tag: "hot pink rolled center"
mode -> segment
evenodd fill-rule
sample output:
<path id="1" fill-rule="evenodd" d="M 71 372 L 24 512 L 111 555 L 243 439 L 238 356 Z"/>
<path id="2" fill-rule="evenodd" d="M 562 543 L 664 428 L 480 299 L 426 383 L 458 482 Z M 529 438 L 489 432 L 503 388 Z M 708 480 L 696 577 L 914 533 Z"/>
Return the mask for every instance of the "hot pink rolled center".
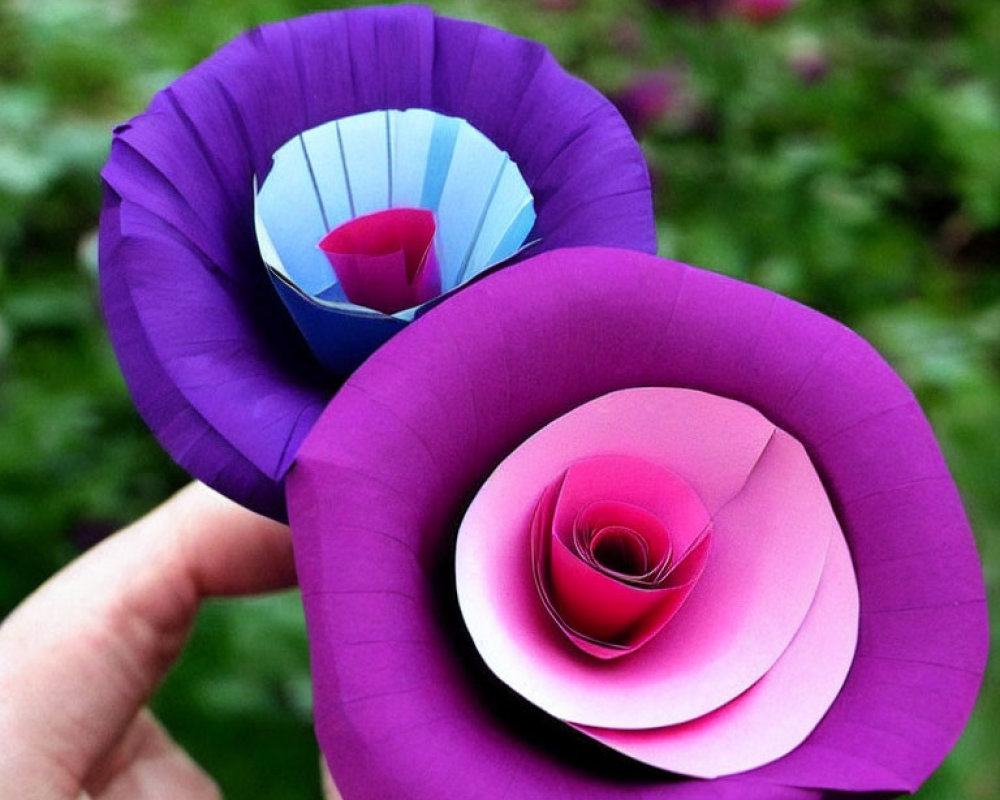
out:
<path id="1" fill-rule="evenodd" d="M 538 594 L 549 615 L 573 644 L 596 658 L 611 659 L 626 655 L 652 639 L 682 607 L 706 564 L 710 537 L 707 515 L 698 495 L 684 480 L 663 468 L 639 458 L 618 455 L 592 457 L 573 463 L 558 480 L 545 489 L 534 510 L 531 523 L 532 569 Z"/>
<path id="2" fill-rule="evenodd" d="M 347 298 L 350 302 L 390 314 L 415 306 L 434 298 L 441 293 L 441 275 L 434 249 L 436 225 L 433 213 L 426 209 L 394 208 L 357 217 L 333 229 L 318 244 L 327 257 Z"/>

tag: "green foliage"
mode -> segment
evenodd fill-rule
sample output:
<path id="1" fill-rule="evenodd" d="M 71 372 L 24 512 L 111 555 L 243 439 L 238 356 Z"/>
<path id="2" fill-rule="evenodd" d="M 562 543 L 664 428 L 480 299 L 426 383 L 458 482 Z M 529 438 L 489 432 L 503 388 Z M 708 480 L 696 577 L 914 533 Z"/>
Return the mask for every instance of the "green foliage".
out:
<path id="1" fill-rule="evenodd" d="M 654 180 L 662 254 L 768 286 L 831 314 L 869 337 L 913 386 L 938 432 L 978 536 L 995 613 L 1000 573 L 1000 179 L 1000 4 L 970 0 L 803 0 L 781 19 L 757 25 L 736 19 L 697 20 L 639 0 L 439 0 L 438 11 L 474 18 L 544 41 L 567 68 L 614 94 L 642 73 L 669 68 L 682 77 L 682 92 L 642 138 Z M 0 3 L 0 614 L 71 557 L 78 545 L 138 516 L 185 481 L 137 419 L 103 331 L 96 292 L 95 237 L 99 206 L 99 175 L 113 125 L 140 111 L 154 91 L 250 25 L 318 9 L 306 0 L 6 0 Z M 316 751 L 311 732 L 307 654 L 297 596 L 209 604 L 180 663 L 154 704 L 172 731 L 217 778 L 230 797 L 317 798 Z M 1000 718 L 1000 676 L 992 667 L 973 721 L 955 751 L 919 795 L 922 799 L 1000 797 L 992 720 Z"/>

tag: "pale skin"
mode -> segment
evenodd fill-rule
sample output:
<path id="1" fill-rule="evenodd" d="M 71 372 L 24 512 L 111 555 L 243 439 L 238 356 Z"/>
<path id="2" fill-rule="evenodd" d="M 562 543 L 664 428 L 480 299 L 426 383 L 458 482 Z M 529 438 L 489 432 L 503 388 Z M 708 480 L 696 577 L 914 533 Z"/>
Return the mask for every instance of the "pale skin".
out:
<path id="1" fill-rule="evenodd" d="M 0 624 L 0 769 L 2 795 L 28 800 L 215 800 L 222 795 L 214 782 L 170 737 L 145 705 L 180 652 L 204 598 L 253 594 L 286 588 L 296 583 L 289 529 L 241 508 L 202 485 L 193 483 L 142 519 L 93 548 L 42 585 Z M 331 783 L 327 797 L 340 798 Z"/>

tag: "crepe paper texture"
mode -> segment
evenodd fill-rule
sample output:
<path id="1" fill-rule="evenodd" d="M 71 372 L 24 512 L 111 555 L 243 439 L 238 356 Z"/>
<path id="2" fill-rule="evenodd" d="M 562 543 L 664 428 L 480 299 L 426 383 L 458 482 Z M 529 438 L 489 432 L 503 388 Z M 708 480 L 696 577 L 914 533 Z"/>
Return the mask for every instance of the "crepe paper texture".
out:
<path id="1" fill-rule="evenodd" d="M 370 352 L 425 309 L 425 305 L 518 253 L 536 221 L 532 193 L 516 164 L 490 140 L 464 120 L 420 109 L 370 111 L 330 121 L 298 134 L 275 151 L 273 166 L 256 195 L 255 226 L 261 255 L 288 308 L 319 362 L 339 375 L 355 368 Z M 419 270 L 422 282 L 387 282 L 393 260 L 385 250 L 386 239 L 408 234 L 423 243 L 417 261 L 425 255 L 441 269 Z M 330 270 L 330 244 L 343 247 L 350 236 L 355 252 L 365 236 L 373 240 L 365 246 L 376 251 L 361 260 L 338 258 Z M 337 336 L 339 328 L 354 325 L 374 332 L 371 339 Z M 434 247 L 426 248 L 426 224 L 413 216 L 420 210 L 432 218 Z M 365 274 L 370 271 L 382 277 L 360 284 Z"/>
<path id="2" fill-rule="evenodd" d="M 169 454 L 194 476 L 250 508 L 277 518 L 286 518 L 283 481 L 299 447 L 341 381 L 319 365 L 275 292 L 258 252 L 254 222 L 254 178 L 259 187 L 272 168 L 272 154 L 293 137 L 330 121 L 372 111 L 423 109 L 465 121 L 513 160 L 533 195 L 535 253 L 579 243 L 611 245 L 653 252 L 655 239 L 648 174 L 641 151 L 615 108 L 593 88 L 565 73 L 543 46 L 479 24 L 438 17 L 424 7 L 401 6 L 329 12 L 257 27 L 227 45 L 155 96 L 148 110 L 116 129 L 103 173 L 104 199 L 100 230 L 101 294 L 113 346 L 138 409 Z M 349 317 L 328 334 L 351 350 L 372 349 L 384 338 L 385 330 Z M 279 295 L 296 291 L 279 281 Z"/>
<path id="3" fill-rule="evenodd" d="M 582 800 L 829 797 L 829 791 L 890 793 L 915 790 L 943 760 L 969 716 L 984 670 L 988 639 L 982 571 L 962 505 L 930 427 L 908 388 L 867 343 L 843 326 L 788 299 L 729 278 L 642 254 L 606 248 L 573 248 L 541 255 L 488 276 L 425 314 L 369 358 L 335 396 L 301 449 L 287 485 L 293 537 L 309 632 L 318 738 L 345 800 L 455 797 Z M 475 495 L 500 464 L 547 424 L 604 395 L 638 387 L 678 387 L 737 401 L 801 444 L 819 476 L 845 538 L 857 584 L 859 611 L 856 649 L 844 685 L 815 729 L 792 752 L 762 767 L 710 780 L 657 772 L 608 749 L 523 700 L 490 673 L 466 633 L 455 596 L 456 532 Z M 804 649 L 810 657 L 777 660 L 754 687 L 779 686 L 742 695 L 697 723 L 684 724 L 671 747 L 692 773 L 714 774 L 717 750 L 738 743 L 749 762 L 758 748 L 713 715 L 740 717 L 752 725 L 783 707 L 826 699 L 785 689 L 824 658 L 826 614 L 842 619 L 826 598 L 840 595 L 851 571 L 836 533 L 831 532 L 813 608 L 785 652 Z M 692 455 L 691 471 L 701 458 L 713 483 L 696 489 L 709 510 L 738 488 L 741 471 L 710 441 Z M 710 559 L 689 600 L 660 636 L 668 635 L 707 585 L 720 538 L 716 515 Z M 568 652 L 613 670 L 653 652 L 659 637 L 622 659 L 602 663 L 579 651 L 554 632 Z M 642 757 L 647 733 L 623 730 L 636 754 Z M 772 736 L 790 742 L 802 732 L 782 725 Z M 528 513 L 549 477 L 534 486 L 524 512 Z M 529 557 L 523 553 L 522 573 L 531 582 Z M 553 625 L 535 595 L 536 614 Z M 599 734 L 615 748 L 619 734 Z"/>
<path id="4" fill-rule="evenodd" d="M 578 407 L 543 428 L 510 454 L 478 491 L 459 529 L 456 556 L 457 595 L 462 615 L 482 659 L 499 678 L 537 707 L 642 761 L 685 774 L 713 777 L 760 766 L 788 753 L 814 729 L 840 690 L 853 659 L 858 627 L 858 600 L 846 544 L 821 482 L 801 445 L 747 405 L 706 393 L 677 388 L 637 388 L 611 393 Z M 666 621 L 651 616 L 644 648 L 627 650 L 613 665 L 583 656 L 541 610 L 525 553 L 537 491 L 556 475 L 561 482 L 553 529 L 572 524 L 573 509 L 599 496 L 648 509 L 676 538 L 680 551 L 702 555 L 688 579 L 701 578 Z M 630 610 L 622 601 L 578 578 L 605 613 Z M 835 546 L 847 565 L 831 563 L 829 554 Z M 712 548 L 698 550 L 711 526 Z M 765 680 L 781 662 L 784 678 Z M 727 746 L 707 746 L 714 734 Z M 727 708 L 738 697 L 742 713 Z"/>

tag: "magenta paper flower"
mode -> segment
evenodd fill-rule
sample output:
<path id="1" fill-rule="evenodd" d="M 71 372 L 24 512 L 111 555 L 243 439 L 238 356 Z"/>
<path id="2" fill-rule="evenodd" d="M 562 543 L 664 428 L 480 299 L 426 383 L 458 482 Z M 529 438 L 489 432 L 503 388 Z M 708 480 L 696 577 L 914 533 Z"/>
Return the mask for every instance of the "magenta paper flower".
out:
<path id="1" fill-rule="evenodd" d="M 437 307 L 382 347 L 343 385 L 301 448 L 286 490 L 309 632 L 319 741 L 346 800 L 422 799 L 812 798 L 915 790 L 944 758 L 969 715 L 986 664 L 987 634 L 981 569 L 963 509 L 927 421 L 906 386 L 865 342 L 835 321 L 761 288 L 635 252 L 585 247 L 551 252 L 490 276 Z M 588 611 L 561 626 L 552 611 L 569 618 L 587 597 L 560 598 L 552 563 L 540 566 L 531 545 L 543 541 L 588 568 L 630 587 L 695 548 L 703 530 L 711 539 L 702 565 L 676 581 L 691 591 L 648 640 L 615 659 L 594 658 L 564 628 L 607 645 L 627 643 L 649 608 L 587 633 Z"/>
<path id="2" fill-rule="evenodd" d="M 342 378 L 321 368 L 279 298 L 259 254 L 254 221 L 254 180 L 266 182 L 275 152 L 301 135 L 333 121 L 379 111 L 422 109 L 466 123 L 508 155 L 530 190 L 535 214 L 532 253 L 575 244 L 606 244 L 653 251 L 655 242 L 648 174 L 640 150 L 613 106 L 589 86 L 565 73 L 542 46 L 478 24 L 436 17 L 430 9 L 406 6 L 323 13 L 260 27 L 236 39 L 155 96 L 148 110 L 116 130 L 103 176 L 105 196 L 100 235 L 101 290 L 112 341 L 138 409 L 165 448 L 190 473 L 247 506 L 276 517 L 284 517 L 283 479 L 300 445 Z M 372 324 L 344 314 L 324 346 L 335 355 L 339 347 L 368 351 L 385 338 L 387 313 Z M 433 294 L 434 272 L 419 251 L 407 268 L 406 283 L 377 313 L 395 310 L 400 303 L 423 303 Z M 329 254 L 345 284 L 355 279 L 350 242 L 347 251 Z M 301 245 L 321 258 L 317 236 Z M 353 161 L 344 165 L 348 172 L 371 165 Z M 367 298 L 362 280 L 355 298 Z M 282 300 L 293 290 L 281 284 Z M 484 175 L 485 192 L 494 177 Z"/>

